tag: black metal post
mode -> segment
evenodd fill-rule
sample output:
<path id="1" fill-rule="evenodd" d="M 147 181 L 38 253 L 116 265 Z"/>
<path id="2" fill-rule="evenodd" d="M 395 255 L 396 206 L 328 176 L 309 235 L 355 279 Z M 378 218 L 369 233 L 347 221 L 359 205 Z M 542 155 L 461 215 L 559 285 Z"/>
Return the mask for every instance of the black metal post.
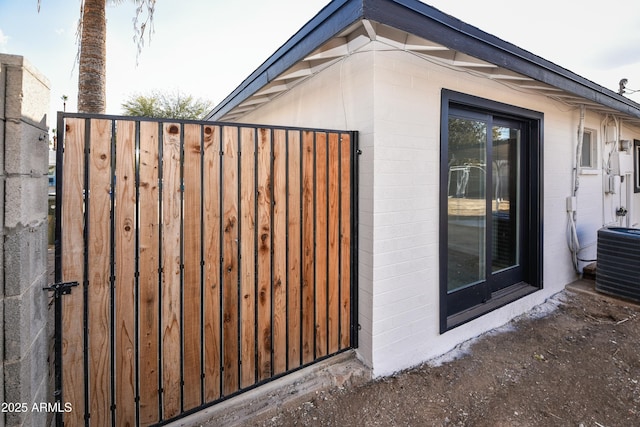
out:
<path id="1" fill-rule="evenodd" d="M 71 293 L 71 288 L 79 285 L 78 282 L 68 282 L 64 283 L 55 283 L 48 287 L 43 288 L 43 290 L 54 292 L 54 354 L 55 352 L 54 369 L 55 384 L 54 397 L 58 409 L 56 412 L 56 426 L 60 427 L 63 426 L 62 410 L 63 406 L 62 397 L 62 334 L 63 330 L 62 325 L 62 296 Z"/>

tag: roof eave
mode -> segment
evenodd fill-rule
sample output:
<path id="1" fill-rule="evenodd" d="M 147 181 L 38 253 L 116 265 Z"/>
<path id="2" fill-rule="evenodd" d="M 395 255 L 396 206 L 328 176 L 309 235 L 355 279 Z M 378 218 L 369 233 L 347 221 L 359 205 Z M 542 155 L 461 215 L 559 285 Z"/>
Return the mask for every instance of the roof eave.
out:
<path id="1" fill-rule="evenodd" d="M 640 105 L 621 95 L 540 57 L 425 4 L 415 0 L 365 0 L 365 18 L 377 21 L 448 47 L 529 77 L 629 115 L 640 118 Z M 424 18 L 430 20 L 429 25 L 424 25 Z"/>
<path id="2" fill-rule="evenodd" d="M 366 19 L 384 24 L 415 35 L 558 88 L 575 95 L 636 118 L 640 118 L 640 105 L 629 99 L 555 64 L 416 0 L 335 0 L 325 7 L 246 79 L 207 116 L 207 120 L 219 120 L 283 72 L 303 59 L 317 48 L 357 21 Z"/>

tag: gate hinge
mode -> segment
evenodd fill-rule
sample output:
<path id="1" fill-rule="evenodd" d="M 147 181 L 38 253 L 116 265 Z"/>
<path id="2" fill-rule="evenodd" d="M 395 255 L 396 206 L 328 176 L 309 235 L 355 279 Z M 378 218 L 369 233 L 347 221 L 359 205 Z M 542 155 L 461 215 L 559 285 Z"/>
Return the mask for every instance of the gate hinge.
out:
<path id="1" fill-rule="evenodd" d="M 55 283 L 50 286 L 42 288 L 44 289 L 42 290 L 54 292 L 56 297 L 69 294 L 71 293 L 71 288 L 74 287 L 79 286 L 79 283 L 76 281 L 72 282 L 67 282 Z"/>

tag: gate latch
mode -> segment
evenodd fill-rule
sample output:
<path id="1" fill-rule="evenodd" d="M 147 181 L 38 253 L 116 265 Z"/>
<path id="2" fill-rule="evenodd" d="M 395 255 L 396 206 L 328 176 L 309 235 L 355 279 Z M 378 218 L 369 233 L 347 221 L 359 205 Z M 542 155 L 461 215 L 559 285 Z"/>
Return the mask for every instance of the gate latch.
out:
<path id="1" fill-rule="evenodd" d="M 44 290 L 54 292 L 56 298 L 61 296 L 66 295 L 71 293 L 71 288 L 79 285 L 80 284 L 76 281 L 72 282 L 66 282 L 56 283 L 42 289 Z"/>

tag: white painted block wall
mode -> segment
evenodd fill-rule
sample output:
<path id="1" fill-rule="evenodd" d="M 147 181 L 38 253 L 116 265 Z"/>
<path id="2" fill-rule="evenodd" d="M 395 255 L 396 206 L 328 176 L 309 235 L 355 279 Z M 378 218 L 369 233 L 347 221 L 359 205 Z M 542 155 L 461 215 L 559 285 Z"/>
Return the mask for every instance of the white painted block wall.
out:
<path id="1" fill-rule="evenodd" d="M 442 66 L 402 51 L 390 50 L 373 42 L 369 51 L 354 54 L 306 81 L 287 93 L 243 118 L 243 122 L 356 130 L 360 132 L 360 144 L 363 154 L 360 158 L 359 271 L 359 321 L 361 326 L 358 352 L 363 360 L 372 367 L 375 375 L 385 375 L 418 364 L 448 351 L 460 343 L 501 325 L 539 304 L 577 278 L 572 266 L 566 238 L 567 216 L 565 198 L 571 194 L 571 177 L 580 111 L 537 94 L 526 94 L 494 81 Z M 544 113 L 544 289 L 443 334 L 439 334 L 439 198 L 440 110 L 442 88 L 453 90 Z M 602 209 L 601 175 L 583 176 L 584 191 L 579 193 L 579 204 L 588 208 L 580 211 L 579 225 L 591 238 L 601 223 Z M 586 127 L 600 127 L 601 115 L 588 113 Z M 626 129 L 623 138 L 640 138 L 640 130 Z"/>

